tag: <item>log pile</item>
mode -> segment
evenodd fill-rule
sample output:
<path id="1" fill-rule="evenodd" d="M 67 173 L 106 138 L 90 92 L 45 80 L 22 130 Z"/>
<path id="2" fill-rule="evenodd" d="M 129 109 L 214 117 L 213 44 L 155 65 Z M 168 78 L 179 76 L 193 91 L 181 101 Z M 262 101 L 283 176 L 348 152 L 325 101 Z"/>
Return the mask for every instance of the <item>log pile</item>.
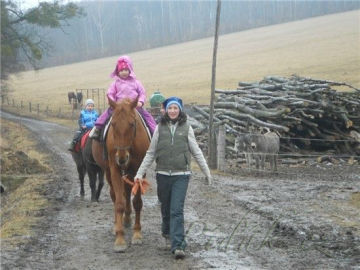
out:
<path id="1" fill-rule="evenodd" d="M 253 83 L 239 82 L 237 89 L 233 90 L 226 90 L 216 89 L 217 96 L 214 105 L 214 125 L 225 125 L 227 133 L 228 148 L 232 149 L 231 145 L 238 134 L 243 133 L 259 133 L 265 128 L 278 132 L 281 138 L 281 152 L 291 152 L 300 153 L 304 151 L 327 151 L 334 154 L 341 154 L 360 155 L 360 90 L 346 83 L 323 80 L 318 80 L 294 75 L 288 78 L 275 76 L 267 76 L 262 81 Z M 209 107 L 192 106 L 196 120 L 207 124 L 209 120 Z M 194 129 L 202 143 L 204 151 L 206 147 L 205 138 L 208 131 L 204 129 L 198 129 Z M 334 87 L 343 87 L 348 88 L 340 91 Z"/>

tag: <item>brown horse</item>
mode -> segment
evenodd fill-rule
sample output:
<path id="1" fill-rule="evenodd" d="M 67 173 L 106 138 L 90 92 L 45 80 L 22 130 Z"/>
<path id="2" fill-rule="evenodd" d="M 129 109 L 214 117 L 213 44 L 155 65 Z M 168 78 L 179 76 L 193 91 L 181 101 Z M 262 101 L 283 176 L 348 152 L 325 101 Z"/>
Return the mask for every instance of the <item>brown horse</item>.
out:
<path id="1" fill-rule="evenodd" d="M 92 150 L 95 161 L 105 170 L 107 180 L 110 187 L 110 195 L 114 204 L 115 220 L 114 229 L 116 236 L 114 246 L 114 250 L 118 252 L 123 252 L 128 247 L 124 238 L 124 226 L 130 226 L 131 222 L 131 192 L 132 186 L 125 181 L 125 177 L 133 182 L 133 179 L 145 155 L 150 143 L 146 130 L 136 110 L 137 100 L 133 101 L 126 99 L 119 103 L 116 103 L 109 99 L 109 103 L 113 110 L 111 122 L 106 139 L 107 158 L 104 159 L 103 147 L 98 141 L 94 141 Z M 133 229 L 132 244 L 142 244 L 142 237 L 140 219 L 140 214 L 143 206 L 140 188 L 135 195 L 132 201 L 135 212 L 135 223 Z"/>

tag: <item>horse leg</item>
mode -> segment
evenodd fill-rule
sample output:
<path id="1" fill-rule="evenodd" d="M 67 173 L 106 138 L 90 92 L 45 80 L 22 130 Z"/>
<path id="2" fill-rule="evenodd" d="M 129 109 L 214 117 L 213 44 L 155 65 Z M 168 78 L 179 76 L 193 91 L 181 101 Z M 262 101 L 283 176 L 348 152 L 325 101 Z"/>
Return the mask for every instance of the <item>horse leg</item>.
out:
<path id="1" fill-rule="evenodd" d="M 77 166 L 77 168 L 80 184 L 80 196 L 83 197 L 84 197 L 85 193 L 84 184 L 85 170 L 83 166 Z"/>
<path id="2" fill-rule="evenodd" d="M 132 213 L 131 204 L 131 191 L 132 187 L 130 185 L 126 184 L 125 185 L 125 204 L 126 202 L 125 209 L 124 226 L 126 227 L 130 227 L 131 223 L 131 211 Z"/>
<path id="3" fill-rule="evenodd" d="M 115 214 L 115 224 L 114 228 L 116 237 L 114 244 L 114 251 L 119 252 L 124 252 L 127 247 L 124 237 L 123 221 L 123 217 L 125 209 L 124 186 L 124 182 L 120 180 L 121 176 L 115 164 L 110 164 L 111 178 L 112 187 L 115 194 L 114 210 Z"/>
<path id="4" fill-rule="evenodd" d="M 91 201 L 94 202 L 96 201 L 96 180 L 97 176 L 96 171 L 95 173 L 93 169 L 90 169 L 88 172 L 89 181 L 89 185 L 91 190 Z"/>
<path id="5" fill-rule="evenodd" d="M 99 168 L 97 173 L 98 177 L 98 186 L 96 194 L 96 201 L 99 201 L 99 196 L 100 198 L 101 191 L 104 185 L 104 174 L 102 170 L 100 169 Z"/>
<path id="6" fill-rule="evenodd" d="M 141 197 L 141 193 L 140 188 L 135 196 L 134 195 L 133 202 L 133 206 L 135 210 L 135 223 L 133 229 L 132 245 L 133 244 L 142 244 L 142 236 L 140 219 L 141 215 L 141 211 L 143 206 L 142 198 Z"/>
<path id="7" fill-rule="evenodd" d="M 110 189 L 110 196 L 112 200 L 113 203 L 115 203 L 115 195 L 113 187 L 111 181 L 111 175 L 110 170 L 108 167 L 105 172 L 107 181 L 109 185 Z"/>

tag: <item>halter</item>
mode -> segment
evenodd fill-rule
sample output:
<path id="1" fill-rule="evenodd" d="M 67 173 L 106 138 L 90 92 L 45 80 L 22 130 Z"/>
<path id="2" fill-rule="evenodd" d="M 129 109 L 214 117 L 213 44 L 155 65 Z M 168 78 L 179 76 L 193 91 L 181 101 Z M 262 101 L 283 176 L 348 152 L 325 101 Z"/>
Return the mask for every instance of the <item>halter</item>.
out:
<path id="1" fill-rule="evenodd" d="M 115 146 L 113 147 L 117 150 L 126 150 L 131 149 L 133 142 L 136 136 L 136 117 L 133 124 L 134 133 L 130 144 L 126 146 Z"/>

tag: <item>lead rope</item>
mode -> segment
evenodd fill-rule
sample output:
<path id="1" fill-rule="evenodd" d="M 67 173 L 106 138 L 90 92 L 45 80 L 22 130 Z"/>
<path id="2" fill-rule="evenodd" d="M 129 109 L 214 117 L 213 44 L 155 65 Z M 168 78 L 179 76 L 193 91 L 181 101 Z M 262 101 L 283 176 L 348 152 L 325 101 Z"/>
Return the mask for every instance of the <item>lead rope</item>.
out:
<path id="1" fill-rule="evenodd" d="M 138 179 L 133 182 L 126 176 L 128 175 L 123 175 L 125 176 L 122 176 L 123 181 L 132 187 L 131 193 L 134 195 L 136 195 L 140 187 L 140 190 L 142 195 L 146 193 L 146 192 L 150 186 L 150 183 L 146 180 L 148 179 L 144 178 L 140 180 Z"/>

